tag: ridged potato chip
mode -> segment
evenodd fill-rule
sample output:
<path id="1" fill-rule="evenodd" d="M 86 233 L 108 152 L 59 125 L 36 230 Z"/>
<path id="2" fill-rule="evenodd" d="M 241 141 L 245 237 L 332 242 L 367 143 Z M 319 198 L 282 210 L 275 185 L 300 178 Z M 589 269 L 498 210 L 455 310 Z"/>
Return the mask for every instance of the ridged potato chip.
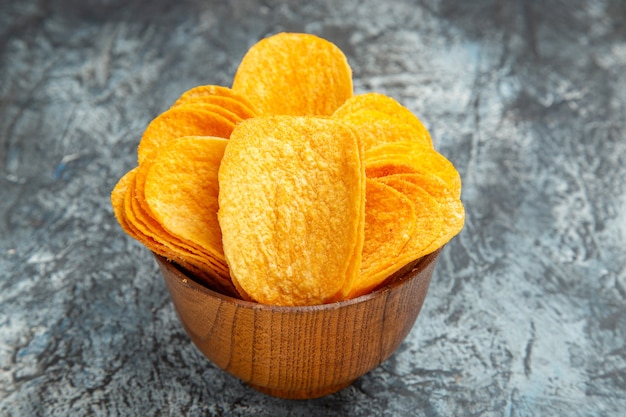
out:
<path id="1" fill-rule="evenodd" d="M 135 232 L 131 225 L 130 225 L 125 212 L 125 199 L 130 193 L 131 188 L 134 184 L 136 172 L 138 168 L 136 167 L 126 173 L 116 184 L 111 194 L 111 199 L 114 215 L 124 231 L 132 237 L 141 241 L 140 237 Z"/>
<path id="2" fill-rule="evenodd" d="M 261 40 L 249 49 L 243 58 L 235 74 L 232 89 L 249 99 L 262 115 L 330 115 L 353 94 L 352 74 L 351 69 L 344 54 L 337 46 L 326 40 L 310 34 L 292 33 L 281 33 Z"/>
<path id="3" fill-rule="evenodd" d="M 140 242 L 153 252 L 167 259 L 175 262 L 192 273 L 210 287 L 229 295 L 238 295 L 230 279 L 225 261 L 217 262 L 209 256 L 198 246 L 191 244 L 168 232 L 153 216 L 152 212 L 146 208 L 147 204 L 143 195 L 143 186 L 142 182 L 146 175 L 143 171 L 150 164 L 144 164 L 128 172 L 116 185 L 111 195 L 111 199 L 115 216 L 125 232 Z"/>
<path id="4" fill-rule="evenodd" d="M 165 229 L 161 223 L 155 219 L 153 213 L 149 210 L 144 193 L 145 186 L 143 182 L 146 176 L 142 174 L 142 169 L 147 169 L 148 165 L 141 165 L 137 171 L 135 178 L 134 186 L 131 186 L 125 200 L 125 213 L 130 225 L 149 248 L 154 252 L 169 259 L 173 260 L 188 269 L 202 272 L 198 277 L 211 287 L 233 295 L 237 294 L 230 280 L 227 269 L 224 263 L 205 253 L 203 249 L 194 244 L 179 237 Z"/>
<path id="5" fill-rule="evenodd" d="M 449 241 L 450 237 L 458 233 L 458 220 L 463 218 L 463 214 L 456 212 L 452 213 L 450 205 L 441 202 L 434 196 L 421 186 L 411 182 L 391 176 L 392 177 L 378 178 L 377 180 L 395 189 L 410 198 L 421 198 L 426 192 L 437 204 L 437 208 L 440 213 L 441 222 L 436 222 L 427 226 L 427 233 L 432 234 L 433 239 L 428 245 L 423 248 L 425 254 L 432 252 L 442 246 Z"/>
<path id="6" fill-rule="evenodd" d="M 250 119 L 241 123 L 233 132 L 223 157 L 219 173 L 219 223 L 222 229 L 224 250 L 234 284 L 258 302 L 279 305 L 304 305 L 319 304 L 344 298 L 351 289 L 359 274 L 364 238 L 365 182 L 362 160 L 362 149 L 354 133 L 345 124 L 328 118 L 283 116 Z"/>

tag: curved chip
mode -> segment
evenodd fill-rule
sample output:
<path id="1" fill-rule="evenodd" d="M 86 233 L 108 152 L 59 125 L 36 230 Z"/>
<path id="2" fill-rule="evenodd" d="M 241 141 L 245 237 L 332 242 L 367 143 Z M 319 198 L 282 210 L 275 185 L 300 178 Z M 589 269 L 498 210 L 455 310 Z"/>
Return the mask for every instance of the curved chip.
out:
<path id="1" fill-rule="evenodd" d="M 432 141 L 429 133 L 419 118 L 413 114 L 410 110 L 391 97 L 387 96 L 383 94 L 371 92 L 352 96 L 343 105 L 334 112 L 333 117 L 344 118 L 349 115 L 364 110 L 374 110 L 378 112 L 383 113 L 400 123 L 407 124 L 414 127 L 418 133 L 419 141 L 425 143 L 429 143 L 432 148 Z"/>
<path id="2" fill-rule="evenodd" d="M 167 177 L 176 176 L 181 177 L 174 171 L 167 172 L 161 169 L 162 177 L 152 176 L 151 185 L 147 179 L 154 164 L 164 150 L 174 147 L 178 141 L 174 141 L 159 150 L 155 156 L 148 159 L 138 167 L 134 185 L 131 189 L 132 197 L 128 205 L 129 216 L 144 233 L 173 250 L 181 256 L 190 255 L 193 261 L 199 260 L 210 269 L 225 279 L 229 278 L 228 267 L 222 252 L 218 249 L 200 244 L 196 241 L 188 239 L 189 236 L 180 236 L 169 223 L 170 229 L 166 228 L 162 220 L 163 215 L 157 216 L 148 202 L 146 195 L 146 184 L 153 188 L 152 193 L 158 193 L 158 188 L 162 190 L 158 198 L 165 201 L 172 195 L 182 196 L 185 192 L 170 191 L 173 181 Z M 203 194 L 203 189 L 197 189 L 198 194 Z M 179 201 L 180 205 L 189 204 L 184 201 Z M 173 188 L 179 188 L 180 184 L 175 184 Z M 166 166 L 176 165 L 165 162 Z M 177 208 L 171 216 L 176 216 Z M 165 187 L 158 185 L 163 183 Z"/>
<path id="3" fill-rule="evenodd" d="M 407 182 L 408 187 L 401 191 L 413 205 L 415 212 L 415 223 L 412 234 L 399 253 L 387 253 L 388 260 L 384 259 L 384 253 L 376 253 L 378 260 L 369 264 L 364 260 L 363 265 L 369 265 L 369 269 L 363 270 L 349 297 L 357 296 L 365 293 L 383 283 L 396 272 L 409 263 L 431 252 L 431 245 L 439 235 L 442 225 L 442 214 L 439 205 L 435 199 L 423 189 Z"/>
<path id="4" fill-rule="evenodd" d="M 155 220 L 169 232 L 181 239 L 192 243 L 210 254 L 214 259 L 225 263 L 222 247 L 222 237 L 217 218 L 218 204 L 218 171 L 223 154 L 226 147 L 227 139 L 211 137 L 183 137 L 162 147 L 152 162 L 146 174 L 144 189 L 145 200 Z"/>
<path id="5" fill-rule="evenodd" d="M 224 115 L 224 109 L 220 113 L 214 109 L 218 106 L 211 106 L 204 104 L 196 104 L 192 103 L 175 106 L 159 115 L 149 124 L 142 137 L 138 149 L 138 160 L 140 164 L 163 145 L 178 138 L 186 136 L 212 136 L 224 138 L 228 138 L 234 128 L 236 121 Z"/>
<path id="6" fill-rule="evenodd" d="M 134 180 L 137 168 L 134 168 L 126 173 L 116 184 L 111 193 L 111 201 L 115 218 L 125 232 L 135 238 L 136 238 L 129 225 L 125 214 L 124 203 L 125 198 L 129 191 L 131 185 Z"/>
<path id="7" fill-rule="evenodd" d="M 352 130 L 342 123 L 328 118 L 281 116 L 249 119 L 243 122 L 233 131 L 222 160 L 219 173 L 219 208 L 218 217 L 222 232 L 224 252 L 229 265 L 233 281 L 251 297 L 261 303 L 283 305 L 313 305 L 344 298 L 358 276 L 364 239 L 365 179 L 362 162 L 362 149 Z"/>
<path id="8" fill-rule="evenodd" d="M 404 181 L 420 187 L 430 194 L 439 203 L 442 214 L 442 228 L 439 235 L 431 245 L 432 252 L 446 244 L 450 239 L 456 235 L 463 229 L 465 220 L 465 210 L 462 202 L 446 185 L 440 178 L 434 175 L 425 173 L 410 173 L 406 174 L 397 174 L 381 178 L 378 178 L 378 180 L 401 191 L 407 188 Z"/>
<path id="9" fill-rule="evenodd" d="M 196 247 L 184 242 L 179 238 L 165 230 L 161 224 L 152 217 L 152 213 L 144 208 L 146 204 L 140 204 L 144 199 L 141 185 L 142 177 L 142 171 L 147 165 L 142 165 L 130 172 L 116 187 L 112 196 L 116 208 L 116 218 L 118 214 L 122 220 L 120 224 L 129 235 L 136 239 L 153 252 L 177 263 L 184 268 L 190 271 L 207 285 L 226 294 L 233 295 L 238 294 L 230 280 L 229 273 L 224 261 L 220 262 L 204 253 Z"/>
<path id="10" fill-rule="evenodd" d="M 421 194 L 421 190 L 425 191 L 435 199 L 441 212 L 441 223 L 439 229 L 434 229 L 435 235 L 434 239 L 426 249 L 424 255 L 432 252 L 446 244 L 451 238 L 460 232 L 464 224 L 464 209 L 462 203 L 458 198 L 454 198 L 450 192 L 441 192 L 442 187 L 435 187 L 432 185 L 437 184 L 438 177 L 431 178 L 417 177 L 418 174 L 401 174 L 406 178 L 394 175 L 377 179 L 379 181 L 392 187 L 405 195 L 410 196 Z M 406 177 L 412 178 L 407 181 Z"/>
<path id="11" fill-rule="evenodd" d="M 417 145 L 432 148 L 432 143 L 425 129 L 420 130 L 411 125 L 380 111 L 371 109 L 361 109 L 356 111 L 344 114 L 340 116 L 332 115 L 352 125 L 358 133 L 363 143 L 366 152 L 372 148 L 385 143 L 392 142 L 413 142 Z"/>
<path id="12" fill-rule="evenodd" d="M 173 106 L 185 104 L 196 104 L 200 103 L 217 105 L 235 114 L 243 120 L 252 117 L 256 117 L 258 113 L 248 99 L 227 87 L 212 85 L 201 85 L 193 88 L 183 93 L 175 102 Z"/>
<path id="13" fill-rule="evenodd" d="M 461 179 L 459 173 L 451 162 L 435 150 L 421 146 L 417 146 L 413 143 L 409 142 L 393 142 L 380 145 L 368 150 L 365 155 L 366 175 L 371 178 L 395 174 L 418 172 L 424 172 L 434 174 L 443 180 L 448 188 L 454 193 L 455 197 L 459 197 L 461 193 Z"/>
<path id="14" fill-rule="evenodd" d="M 262 40 L 250 48 L 243 58 L 236 72 L 232 86 L 233 90 L 248 98 L 262 115 L 324 115 L 329 116 L 353 94 L 352 72 L 345 56 L 337 46 L 326 40 L 310 34 L 290 33 L 281 33 Z"/>
<path id="15" fill-rule="evenodd" d="M 366 179 L 366 193 L 364 242 L 360 275 L 350 293 L 351 298 L 369 292 L 380 285 L 387 277 L 379 277 L 376 272 L 387 269 L 395 260 L 399 256 L 413 234 L 416 226 L 416 213 L 415 206 L 409 198 L 393 188 L 383 183 L 370 179 Z"/>

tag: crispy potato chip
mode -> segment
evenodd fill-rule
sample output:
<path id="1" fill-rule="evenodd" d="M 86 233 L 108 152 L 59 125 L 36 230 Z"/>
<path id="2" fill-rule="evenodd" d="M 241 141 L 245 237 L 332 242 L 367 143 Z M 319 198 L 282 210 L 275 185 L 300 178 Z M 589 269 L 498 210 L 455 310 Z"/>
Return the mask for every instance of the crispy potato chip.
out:
<path id="1" fill-rule="evenodd" d="M 131 189 L 134 185 L 136 173 L 138 169 L 137 167 L 126 173 L 118 182 L 111 193 L 111 200 L 114 214 L 118 222 L 124 231 L 132 237 L 141 241 L 141 238 L 137 234 L 127 218 L 125 210 L 125 200 L 130 193 Z"/>
<path id="2" fill-rule="evenodd" d="M 464 209 L 461 202 L 458 198 L 454 198 L 451 191 L 441 191 L 446 189 L 445 184 L 437 184 L 441 180 L 433 175 L 429 176 L 421 174 L 399 174 L 376 179 L 379 181 L 392 187 L 405 195 L 410 196 L 415 195 L 418 191 L 416 187 L 425 191 L 430 195 L 438 202 L 442 220 L 440 229 L 438 230 L 434 240 L 426 249 L 427 254 L 432 252 L 446 244 L 451 238 L 460 232 L 464 224 Z"/>
<path id="3" fill-rule="evenodd" d="M 226 294 L 234 295 L 238 294 L 230 280 L 227 268 L 225 265 L 216 262 L 191 245 L 187 244 L 164 229 L 161 224 L 151 217 L 151 213 L 145 210 L 140 202 L 144 197 L 137 193 L 139 189 L 140 176 L 142 165 L 135 172 L 134 176 L 128 185 L 127 192 L 124 197 L 124 216 L 126 220 L 126 226 L 131 230 L 129 234 L 141 242 L 153 252 L 177 263 L 194 274 L 207 285 Z"/>
<path id="4" fill-rule="evenodd" d="M 438 201 L 442 203 L 447 203 L 454 200 L 458 200 L 456 193 L 449 189 L 446 183 L 439 177 L 432 173 L 426 172 L 413 172 L 409 173 L 394 174 L 384 177 L 377 178 L 377 180 L 384 182 L 389 181 L 402 180 L 412 183 L 421 187 L 430 194 Z"/>
<path id="5" fill-rule="evenodd" d="M 433 251 L 444 245 L 453 237 L 461 231 L 464 225 L 465 217 L 465 212 L 463 204 L 459 198 L 446 185 L 440 178 L 434 175 L 425 173 L 409 173 L 407 174 L 397 174 L 377 179 L 380 181 L 397 189 L 404 187 L 404 185 L 393 185 L 398 181 L 406 181 L 421 187 L 432 196 L 440 205 L 443 222 L 441 234 L 433 243 Z"/>
<path id="6" fill-rule="evenodd" d="M 250 102 L 243 96 L 226 87 L 211 85 L 203 85 L 191 89 L 182 94 L 176 101 L 173 106 L 185 104 L 192 104 L 203 103 L 216 105 L 228 110 L 242 119 L 256 117 L 258 113 Z"/>
<path id="7" fill-rule="evenodd" d="M 192 104 L 183 104 L 173 107 L 159 115 L 149 124 L 142 137 L 138 149 L 138 159 L 140 164 L 155 151 L 165 144 L 184 136 L 212 136 L 226 138 L 230 136 L 236 122 L 215 111 L 216 106 L 210 106 L 206 104 Z M 224 113 L 225 109 L 220 111 Z"/>
<path id="8" fill-rule="evenodd" d="M 324 115 L 329 116 L 352 95 L 353 90 L 351 70 L 345 56 L 339 48 L 330 42 L 314 35 L 294 33 L 281 33 L 262 40 L 250 48 L 243 58 L 234 77 L 233 90 L 248 98 L 262 115 Z"/>
<path id="9" fill-rule="evenodd" d="M 385 269 L 401 254 L 403 249 L 412 237 L 416 226 L 416 212 L 414 203 L 404 194 L 385 184 L 371 179 L 366 179 L 366 193 L 364 243 L 362 255 L 362 262 L 360 270 L 360 276 L 350 294 L 356 296 L 369 292 L 381 284 L 386 277 L 381 278 L 375 274 L 378 270 Z"/>
<path id="10" fill-rule="evenodd" d="M 364 236 L 365 178 L 361 160 L 362 149 L 352 130 L 342 123 L 328 118 L 281 116 L 247 119 L 233 131 L 220 166 L 219 177 L 219 222 L 223 235 L 223 245 L 233 281 L 251 297 L 260 303 L 286 305 L 313 305 L 343 298 L 351 288 L 359 273 Z"/>
<path id="11" fill-rule="evenodd" d="M 349 295 L 350 298 L 366 293 L 383 283 L 398 270 L 413 261 L 431 252 L 431 245 L 438 235 L 442 226 L 442 214 L 438 203 L 433 197 L 421 188 L 407 182 L 408 187 L 402 190 L 404 195 L 412 202 L 415 212 L 415 222 L 412 235 L 401 249 L 400 253 L 390 253 L 378 252 L 373 260 L 363 260 L 361 275 Z M 392 215 L 387 217 L 393 222 L 402 220 L 394 220 Z M 383 210 L 379 207 L 370 210 Z M 388 227 L 399 227 L 392 224 Z"/>
<path id="12" fill-rule="evenodd" d="M 429 132 L 413 113 L 393 98 L 375 92 L 353 96 L 352 72 L 345 56 L 333 43 L 310 34 L 281 33 L 259 41 L 243 56 L 231 88 L 214 85 L 201 85 L 184 92 L 169 109 L 155 118 L 147 127 L 138 146 L 138 166 L 122 177 L 112 191 L 111 201 L 116 219 L 124 231 L 156 254 L 178 264 L 208 286 L 220 292 L 248 300 L 277 305 L 313 305 L 355 297 L 371 291 L 389 281 L 421 257 L 440 248 L 462 229 L 465 217 L 459 174 L 450 162 L 434 149 Z"/>
<path id="13" fill-rule="evenodd" d="M 417 146 L 413 143 L 407 142 L 393 142 L 377 146 L 368 150 L 365 155 L 366 175 L 371 178 L 384 176 L 394 174 L 424 172 L 434 174 L 443 180 L 447 186 L 454 194 L 458 198 L 461 192 L 461 179 L 459 174 L 451 162 L 442 155 L 433 149 Z"/>
<path id="14" fill-rule="evenodd" d="M 111 199 L 115 216 L 122 228 L 126 233 L 140 242 L 153 252 L 167 259 L 174 261 L 197 276 L 210 286 L 222 291 L 227 294 L 237 295 L 227 275 L 218 273 L 218 268 L 206 263 L 204 257 L 191 252 L 186 248 L 177 246 L 175 238 L 169 236 L 164 232 L 159 233 L 160 225 L 148 218 L 138 204 L 137 197 L 135 193 L 136 178 L 139 168 L 134 168 L 122 177 L 115 187 L 111 195 Z"/>
<path id="15" fill-rule="evenodd" d="M 146 174 L 144 190 L 146 203 L 155 220 L 169 232 L 184 241 L 190 242 L 195 246 L 202 248 L 216 260 L 225 263 L 222 247 L 222 237 L 217 218 L 218 204 L 218 171 L 223 154 L 226 147 L 227 139 L 210 137 L 183 137 L 162 147 L 151 164 Z"/>
<path id="16" fill-rule="evenodd" d="M 136 180 L 138 169 L 137 167 L 125 175 L 117 184 L 112 194 L 112 201 L 114 202 L 116 217 L 125 230 L 133 237 L 141 242 L 151 250 L 160 255 L 171 259 L 176 255 L 169 246 L 161 241 L 158 235 L 154 233 L 150 226 L 150 222 L 146 220 L 141 211 L 137 209 L 137 203 L 135 191 Z"/>
<path id="17" fill-rule="evenodd" d="M 228 267 L 223 256 L 220 251 L 213 248 L 205 247 L 174 232 L 167 229 L 154 213 L 149 204 L 145 193 L 148 175 L 152 168 L 153 162 L 152 158 L 139 166 L 135 181 L 135 186 L 131 189 L 132 195 L 129 208 L 136 224 L 145 233 L 157 241 L 166 245 L 170 250 L 174 250 L 182 256 L 189 255 L 193 262 L 201 261 L 205 265 L 225 279 L 229 279 Z M 164 178 L 163 182 L 169 185 L 171 181 Z M 167 195 L 161 198 L 167 201 Z M 151 187 L 158 188 L 158 184 Z M 181 206 L 186 203 L 181 201 Z M 201 188 L 197 192 L 202 193 Z M 157 154 L 160 155 L 161 149 Z M 167 176 L 172 174 L 163 174 Z"/>
<path id="18" fill-rule="evenodd" d="M 417 145 L 433 148 L 429 137 L 424 135 L 425 130 L 421 131 L 417 129 L 413 126 L 403 122 L 394 117 L 377 110 L 369 109 L 361 109 L 356 111 L 344 114 L 340 117 L 332 115 L 352 125 L 358 133 L 366 151 L 379 145 L 390 142 L 413 142 Z"/>
<path id="19" fill-rule="evenodd" d="M 428 131 L 418 117 L 413 114 L 410 110 L 391 97 L 378 93 L 366 93 L 353 96 L 350 98 L 339 108 L 333 114 L 334 117 L 344 118 L 350 114 L 365 110 L 374 110 L 378 112 L 383 113 L 400 123 L 407 124 L 415 128 L 419 138 L 417 141 L 427 143 L 432 147 L 432 141 Z"/>
<path id="20" fill-rule="evenodd" d="M 222 106 L 216 103 L 204 102 L 192 102 L 184 104 L 178 106 L 174 106 L 174 108 L 181 106 L 187 107 L 190 109 L 194 108 L 197 110 L 204 111 L 217 114 L 223 117 L 234 124 L 238 124 L 244 119 L 234 112 L 229 109 Z M 196 136 L 212 136 L 210 135 L 193 135 Z"/>

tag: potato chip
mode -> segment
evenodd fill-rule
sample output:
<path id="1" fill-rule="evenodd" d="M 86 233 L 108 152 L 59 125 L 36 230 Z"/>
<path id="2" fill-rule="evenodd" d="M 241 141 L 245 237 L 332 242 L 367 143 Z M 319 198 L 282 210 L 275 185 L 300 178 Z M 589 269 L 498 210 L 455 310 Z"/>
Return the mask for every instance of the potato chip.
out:
<path id="1" fill-rule="evenodd" d="M 129 223 L 125 211 L 125 198 L 130 192 L 130 187 L 134 184 L 137 168 L 134 168 L 126 173 L 117 183 L 111 194 L 111 199 L 114 215 L 124 231 L 135 239 L 140 240 Z"/>
<path id="2" fill-rule="evenodd" d="M 398 185 L 397 181 L 405 181 L 421 187 L 432 196 L 440 205 L 443 223 L 440 235 L 432 244 L 433 251 L 447 243 L 453 237 L 461 231 L 464 225 L 465 217 L 465 212 L 463 204 L 459 198 L 446 185 L 440 178 L 434 175 L 426 173 L 409 173 L 407 174 L 397 174 L 377 179 L 380 181 L 402 191 L 406 186 L 402 184 Z"/>
<path id="3" fill-rule="evenodd" d="M 339 48 L 330 42 L 314 35 L 294 33 L 281 33 L 262 40 L 250 48 L 243 58 L 236 72 L 233 83 L 233 90 L 248 98 L 262 115 L 330 115 L 352 95 L 353 90 L 351 70 L 345 56 Z"/>
<path id="4" fill-rule="evenodd" d="M 226 294 L 236 295 L 237 293 L 228 277 L 228 273 L 219 273 L 220 269 L 211 264 L 206 262 L 206 257 L 196 254 L 183 246 L 179 246 L 175 237 L 170 236 L 160 228 L 159 224 L 148 217 L 139 205 L 136 193 L 136 178 L 139 168 L 134 168 L 122 177 L 115 187 L 111 195 L 112 204 L 116 218 L 126 233 L 140 242 L 150 250 L 159 255 L 175 262 L 185 269 L 189 270 L 206 284 Z"/>
<path id="5" fill-rule="evenodd" d="M 139 175 L 145 166 L 143 165 L 135 170 L 136 174 L 130 183 L 124 198 L 124 214 L 127 226 L 131 231 L 131 235 L 141 242 L 153 252 L 177 263 L 194 274 L 207 285 L 226 294 L 234 295 L 238 294 L 231 282 L 226 265 L 217 262 L 192 245 L 186 243 L 163 228 L 161 224 L 152 217 L 152 213 L 144 209 L 144 205 L 140 203 L 144 198 L 140 191 L 141 176 Z"/>
<path id="6" fill-rule="evenodd" d="M 190 103 L 175 106 L 159 115 L 149 124 L 142 137 L 138 149 L 138 160 L 140 164 L 155 151 L 165 144 L 184 136 L 212 136 L 226 138 L 230 136 L 236 122 L 215 111 L 215 106 Z"/>
<path id="7" fill-rule="evenodd" d="M 386 254 L 382 252 L 377 253 L 375 259 L 370 261 L 363 260 L 364 269 L 348 297 L 354 297 L 368 292 L 385 282 L 392 275 L 406 265 L 431 252 L 431 245 L 438 235 L 442 226 L 442 214 L 438 203 L 433 197 L 421 188 L 407 182 L 408 187 L 402 190 L 407 199 L 412 202 L 415 213 L 413 233 L 399 253 L 390 253 Z M 392 222 L 401 220 L 393 220 L 392 216 L 388 216 Z M 381 210 L 379 207 L 373 210 Z"/>
<path id="8" fill-rule="evenodd" d="M 200 103 L 217 105 L 239 116 L 242 120 L 247 118 L 256 117 L 258 113 L 250 102 L 243 96 L 226 87 L 211 85 L 203 85 L 191 89 L 182 94 L 176 101 L 173 106 L 185 104 L 196 104 Z"/>
<path id="9" fill-rule="evenodd" d="M 368 150 L 365 155 L 366 175 L 371 178 L 395 174 L 418 172 L 425 172 L 433 174 L 442 179 L 450 190 L 454 193 L 455 197 L 459 198 L 461 191 L 461 179 L 458 172 L 450 161 L 433 149 L 426 148 L 422 146 L 417 146 L 413 143 L 409 142 L 393 142 L 377 146 Z"/>
<path id="10" fill-rule="evenodd" d="M 170 233 L 184 241 L 188 241 L 198 248 L 202 248 L 216 260 L 225 263 L 221 242 L 222 238 L 217 218 L 218 204 L 218 169 L 228 140 L 222 138 L 206 137 L 183 137 L 162 147 L 148 169 L 145 180 L 144 197 L 154 219 Z"/>
<path id="11" fill-rule="evenodd" d="M 151 226 L 151 222 L 146 219 L 141 210 L 138 210 L 135 191 L 137 168 L 135 168 L 125 175 L 117 184 L 112 194 L 112 200 L 115 208 L 115 214 L 125 231 L 150 249 L 154 252 L 169 259 L 176 257 L 176 253 L 172 250 L 170 246 L 163 242 L 159 235 L 153 231 L 154 225 Z M 159 227 L 157 223 L 156 228 Z"/>
<path id="12" fill-rule="evenodd" d="M 437 201 L 441 214 L 441 226 L 437 231 L 436 235 L 433 241 L 425 250 L 429 253 L 443 246 L 462 229 L 464 222 L 464 209 L 462 203 L 458 198 L 454 198 L 452 192 L 448 191 L 441 192 L 446 189 L 445 185 L 437 183 L 441 180 L 432 175 L 428 176 L 421 174 L 401 174 L 376 179 L 379 181 L 392 187 L 405 195 L 410 196 L 415 195 L 419 192 L 416 188 L 426 191 L 430 195 Z"/>
<path id="13" fill-rule="evenodd" d="M 409 125 L 414 127 L 418 133 L 418 142 L 428 143 L 432 146 L 432 141 L 428 131 L 418 117 L 413 114 L 410 110 L 391 97 L 378 93 L 370 93 L 356 95 L 350 98 L 339 108 L 333 114 L 334 117 L 344 118 L 349 115 L 364 110 L 374 110 L 378 112 L 383 113 L 400 123 Z"/>
<path id="14" fill-rule="evenodd" d="M 217 291 L 248 300 L 277 305 L 314 305 L 355 297 L 379 288 L 421 257 L 440 248 L 462 229 L 466 213 L 460 200 L 461 178 L 452 163 L 434 149 L 428 130 L 413 113 L 393 98 L 375 92 L 353 96 L 351 69 L 344 54 L 333 43 L 310 34 L 281 33 L 259 41 L 243 56 L 231 88 L 214 85 L 201 85 L 184 92 L 169 109 L 156 117 L 147 127 L 138 146 L 138 166 L 122 177 L 110 195 L 114 213 L 123 230 L 155 253 L 177 264 Z"/>
<path id="15" fill-rule="evenodd" d="M 324 303 L 345 297 L 359 274 L 364 235 L 365 179 L 362 162 L 362 149 L 354 133 L 344 124 L 329 118 L 282 116 L 247 119 L 233 131 L 222 160 L 219 173 L 219 207 L 218 217 L 223 236 L 223 245 L 233 281 L 255 300 L 262 303 L 284 305 L 308 305 Z"/>
<path id="16" fill-rule="evenodd" d="M 398 257 L 413 235 L 416 224 L 416 213 L 414 203 L 407 197 L 393 188 L 383 183 L 370 179 L 366 179 L 366 192 L 364 242 L 360 275 L 351 291 L 351 296 L 357 296 L 370 291 L 380 285 L 381 281 L 375 273 L 381 269 L 385 269 Z"/>
<path id="17" fill-rule="evenodd" d="M 392 142 L 413 142 L 417 145 L 433 148 L 429 137 L 424 135 L 425 130 L 421 131 L 417 129 L 413 126 L 403 122 L 392 116 L 386 114 L 377 110 L 367 109 L 361 109 L 356 111 L 344 114 L 340 117 L 333 115 L 351 125 L 358 132 L 366 152 L 372 148 L 385 143 Z"/>
<path id="18" fill-rule="evenodd" d="M 131 199 L 129 208 L 138 228 L 157 241 L 164 244 L 170 249 L 183 256 L 190 255 L 190 260 L 197 263 L 198 261 L 209 267 L 223 278 L 229 279 L 228 267 L 223 256 L 220 252 L 221 247 L 217 250 L 213 248 L 203 246 L 178 234 L 174 231 L 167 229 L 160 218 L 155 215 L 146 197 L 146 187 L 148 175 L 152 169 L 154 162 L 158 162 L 161 152 L 168 147 L 159 150 L 157 157 L 152 160 L 152 158 L 140 165 L 137 171 L 135 186 L 131 190 Z M 176 176 L 176 172 L 164 173 L 165 178 L 161 180 L 156 180 L 157 184 L 152 184 L 152 189 L 158 189 L 161 182 L 168 188 L 172 181 L 166 177 Z M 178 194 L 166 188 L 162 193 L 161 200 L 167 200 L 167 195 Z M 181 206 L 189 203 L 181 200 Z M 202 189 L 198 189 L 198 194 L 203 193 Z"/>
<path id="19" fill-rule="evenodd" d="M 145 216 L 144 212 L 139 209 L 134 188 L 131 188 L 129 193 L 125 197 L 125 216 L 127 221 L 127 225 L 132 231 L 132 235 L 151 251 L 170 260 L 174 260 L 178 262 L 184 261 L 184 256 L 188 251 L 173 244 L 173 240 L 167 239 L 167 233 L 159 233 L 159 228 L 154 226 L 153 222 Z"/>

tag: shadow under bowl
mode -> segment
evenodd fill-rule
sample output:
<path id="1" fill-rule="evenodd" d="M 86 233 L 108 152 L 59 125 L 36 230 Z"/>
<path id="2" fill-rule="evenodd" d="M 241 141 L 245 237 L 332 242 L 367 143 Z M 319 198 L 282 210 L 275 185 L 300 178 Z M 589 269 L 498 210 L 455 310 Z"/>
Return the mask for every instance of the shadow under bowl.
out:
<path id="1" fill-rule="evenodd" d="M 214 364 L 260 391 L 273 396 L 291 399 L 305 399 L 321 397 L 338 391 L 348 386 L 358 378 L 383 362 L 398 348 L 411 330 L 423 304 L 441 249 L 406 266 L 391 277 L 388 284 L 368 294 L 352 299 L 323 305 L 290 307 L 265 305 L 233 298 L 214 291 L 201 284 L 179 267 L 155 254 L 179 319 L 195 346 Z"/>

